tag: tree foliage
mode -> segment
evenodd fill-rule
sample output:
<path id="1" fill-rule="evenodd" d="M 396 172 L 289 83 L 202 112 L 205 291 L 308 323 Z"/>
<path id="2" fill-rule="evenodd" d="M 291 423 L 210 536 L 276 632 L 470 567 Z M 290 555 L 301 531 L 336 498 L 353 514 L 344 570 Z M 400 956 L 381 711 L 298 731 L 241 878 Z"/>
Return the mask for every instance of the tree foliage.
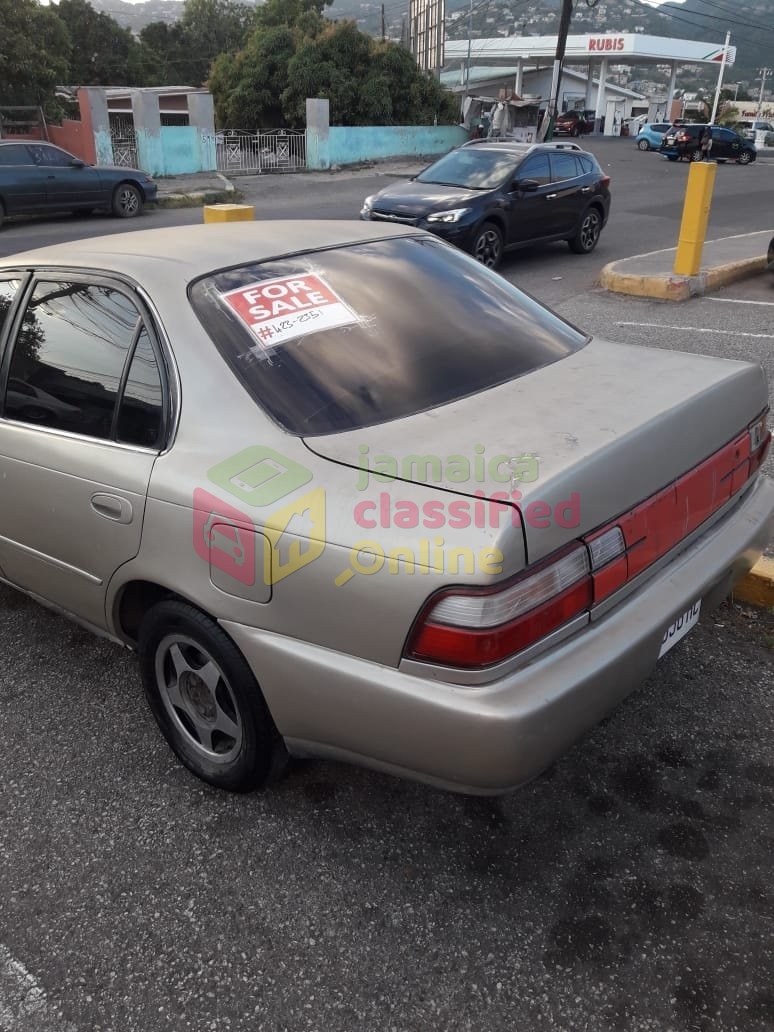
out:
<path id="1" fill-rule="evenodd" d="M 66 80 L 71 47 L 67 29 L 53 7 L 43 7 L 34 0 L 0 0 L 0 101 L 7 105 L 35 105 L 49 107 L 54 98 L 54 87 Z"/>
<path id="2" fill-rule="evenodd" d="M 147 73 L 142 48 L 129 30 L 122 27 L 112 17 L 96 11 L 87 0 L 60 0 L 55 11 L 67 28 L 72 46 L 69 68 L 68 81 L 70 85 L 144 85 Z"/>
<path id="3" fill-rule="evenodd" d="M 267 0 L 256 16 L 256 26 L 243 49 L 236 56 L 222 55 L 215 63 L 209 85 L 214 97 L 218 124 L 248 129 L 304 125 L 306 98 L 328 98 L 332 125 L 427 124 L 437 118 L 441 122 L 455 122 L 458 105 L 433 77 L 420 72 L 408 51 L 393 43 L 379 42 L 358 30 L 355 22 L 331 22 L 320 16 L 321 0 Z"/>

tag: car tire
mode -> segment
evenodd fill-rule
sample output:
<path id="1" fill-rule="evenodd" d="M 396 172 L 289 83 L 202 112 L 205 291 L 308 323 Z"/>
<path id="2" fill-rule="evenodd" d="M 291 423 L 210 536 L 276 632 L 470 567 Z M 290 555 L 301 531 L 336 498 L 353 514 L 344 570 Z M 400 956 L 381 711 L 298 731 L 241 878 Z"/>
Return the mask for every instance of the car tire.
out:
<path id="1" fill-rule="evenodd" d="M 474 257 L 488 268 L 495 269 L 499 267 L 502 258 L 504 242 L 502 230 L 492 221 L 481 224 L 475 236 L 471 251 Z"/>
<path id="2" fill-rule="evenodd" d="M 647 151 L 651 149 L 649 143 L 646 139 L 642 139 L 637 144 L 638 148 L 642 151 Z"/>
<path id="3" fill-rule="evenodd" d="M 738 163 L 744 165 L 749 164 L 752 159 L 752 154 L 746 150 L 741 152 L 738 159 Z"/>
<path id="4" fill-rule="evenodd" d="M 284 770 L 288 756 L 250 667 L 234 643 L 212 619 L 187 603 L 167 599 L 154 605 L 145 616 L 140 627 L 138 647 L 141 674 L 146 697 L 163 736 L 184 766 L 200 779 L 217 788 L 234 792 L 248 792 L 263 786 Z"/>
<path id="5" fill-rule="evenodd" d="M 0 199 L 0 227 L 1 229 L 5 218 L 5 208 L 3 203 Z"/>
<path id="6" fill-rule="evenodd" d="M 572 131 L 572 136 L 576 138 L 580 136 L 580 128 L 577 126 L 575 126 Z"/>
<path id="7" fill-rule="evenodd" d="M 597 245 L 602 228 L 602 217 L 597 207 L 590 207 L 583 215 L 580 226 L 576 235 L 568 241 L 570 249 L 577 254 L 587 254 L 592 252 Z"/>
<path id="8" fill-rule="evenodd" d="M 677 155 L 666 155 L 667 159 L 671 162 L 675 162 L 679 159 Z"/>
<path id="9" fill-rule="evenodd" d="M 143 198 L 141 192 L 133 183 L 123 182 L 116 187 L 113 194 L 111 205 L 112 212 L 116 217 L 127 218 L 135 217 L 141 214 L 143 209 Z"/>
<path id="10" fill-rule="evenodd" d="M 697 162 L 702 160 L 702 154 L 700 149 L 696 149 L 698 150 L 693 151 L 689 159 L 693 162 Z"/>

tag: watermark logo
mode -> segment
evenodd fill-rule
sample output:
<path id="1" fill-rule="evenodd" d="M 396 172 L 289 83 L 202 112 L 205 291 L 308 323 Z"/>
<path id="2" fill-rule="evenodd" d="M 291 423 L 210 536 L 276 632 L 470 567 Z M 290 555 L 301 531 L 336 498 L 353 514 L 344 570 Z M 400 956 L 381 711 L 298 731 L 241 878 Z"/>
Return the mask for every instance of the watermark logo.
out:
<path id="1" fill-rule="evenodd" d="M 209 480 L 243 502 L 255 507 L 264 507 L 272 504 L 311 481 L 313 475 L 309 469 L 266 446 L 256 445 L 243 450 L 210 469 L 207 474 Z"/>
<path id="2" fill-rule="evenodd" d="M 271 546 L 264 551 L 264 582 L 268 585 L 276 583 L 318 558 L 325 550 L 325 491 L 322 487 L 314 489 L 282 509 L 271 514 L 267 519 L 263 531 Z"/>
<path id="3" fill-rule="evenodd" d="M 195 553 L 212 566 L 248 586 L 253 585 L 256 579 L 255 532 L 251 517 L 201 488 L 194 490 L 193 505 L 193 542 Z"/>

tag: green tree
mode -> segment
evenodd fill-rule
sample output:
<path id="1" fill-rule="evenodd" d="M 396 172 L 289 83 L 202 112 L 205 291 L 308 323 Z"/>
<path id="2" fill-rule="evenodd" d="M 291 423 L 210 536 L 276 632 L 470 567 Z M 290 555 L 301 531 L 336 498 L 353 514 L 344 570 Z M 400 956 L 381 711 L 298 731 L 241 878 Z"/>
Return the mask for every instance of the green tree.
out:
<path id="1" fill-rule="evenodd" d="M 208 85 L 214 97 L 216 121 L 218 127 L 250 129 L 282 127 L 285 123 L 280 99 L 288 84 L 288 66 L 297 46 L 294 31 L 286 27 L 277 27 L 265 31 L 257 30 L 251 35 L 245 48 L 235 56 L 223 54 L 216 59 Z"/>
<path id="2" fill-rule="evenodd" d="M 252 7 L 232 0 L 186 0 L 179 25 L 185 50 L 188 55 L 188 64 L 185 70 L 187 83 L 199 86 L 206 81 L 213 61 L 220 54 L 235 53 L 243 43 L 245 35 L 252 22 L 254 15 Z"/>
<path id="3" fill-rule="evenodd" d="M 42 6 L 34 0 L 0 0 L 0 102 L 9 105 L 42 105 L 50 114 L 55 107 L 54 87 L 66 81 L 71 46 L 67 29 L 54 8 Z"/>
<path id="4" fill-rule="evenodd" d="M 188 72 L 191 68 L 191 61 L 187 49 L 185 35 L 179 23 L 170 24 L 162 20 L 145 25 L 140 32 L 140 40 L 148 85 L 184 85 L 189 83 Z"/>
<path id="5" fill-rule="evenodd" d="M 66 25 L 72 44 L 72 52 L 69 64 L 68 82 L 73 85 L 122 85 L 139 86 L 144 85 L 145 71 L 140 45 L 129 30 L 124 28 L 109 15 L 96 11 L 87 0 L 60 0 L 55 11 Z"/>
<path id="6" fill-rule="evenodd" d="M 420 71 L 409 52 L 398 44 L 377 41 L 358 30 L 354 22 L 330 22 L 319 38 L 303 41 L 288 65 L 289 83 L 281 98 L 286 118 L 292 123 L 302 123 L 305 116 L 305 102 L 308 97 L 329 98 L 331 123 L 339 125 L 410 124 L 428 124 L 437 119 L 441 122 L 456 122 L 457 102 L 433 77 Z"/>
<path id="7" fill-rule="evenodd" d="M 326 20 L 321 16 L 327 0 L 264 0 L 266 1 L 255 9 L 254 23 L 257 30 L 268 30 L 274 28 L 287 27 L 296 29 L 302 37 L 312 37 L 317 35 L 325 28 Z"/>

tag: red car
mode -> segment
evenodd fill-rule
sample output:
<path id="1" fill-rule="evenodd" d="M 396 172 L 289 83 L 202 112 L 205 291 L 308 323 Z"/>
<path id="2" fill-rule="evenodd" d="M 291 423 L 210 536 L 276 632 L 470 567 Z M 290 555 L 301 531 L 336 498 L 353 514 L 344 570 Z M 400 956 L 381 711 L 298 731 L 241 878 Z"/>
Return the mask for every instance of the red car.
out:
<path id="1" fill-rule="evenodd" d="M 564 113 L 558 116 L 554 127 L 554 132 L 558 134 L 566 134 L 577 137 L 583 134 L 591 133 L 594 129 L 595 121 L 595 112 L 591 111 L 580 111 L 573 110 Z"/>

